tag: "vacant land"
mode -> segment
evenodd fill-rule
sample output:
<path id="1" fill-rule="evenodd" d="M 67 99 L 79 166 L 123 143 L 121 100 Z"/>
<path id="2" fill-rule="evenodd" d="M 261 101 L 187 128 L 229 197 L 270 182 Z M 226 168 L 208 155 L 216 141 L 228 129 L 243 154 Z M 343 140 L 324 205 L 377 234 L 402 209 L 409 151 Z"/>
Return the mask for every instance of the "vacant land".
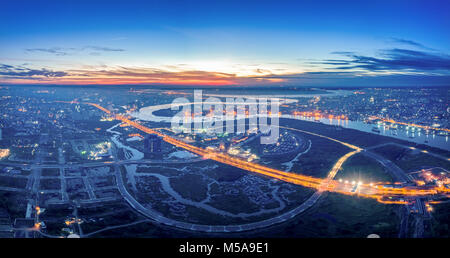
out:
<path id="1" fill-rule="evenodd" d="M 401 159 L 410 152 L 411 152 L 411 149 L 404 148 L 399 146 L 391 145 L 386 145 L 388 146 L 384 146 L 376 148 L 373 151 L 394 162 Z"/>
<path id="2" fill-rule="evenodd" d="M 59 176 L 59 169 L 57 168 L 43 168 L 41 174 L 43 176 Z"/>
<path id="3" fill-rule="evenodd" d="M 375 200 L 337 194 L 335 193 L 330 193 L 325 196 L 314 206 L 309 210 L 290 221 L 273 227 L 268 228 L 256 234 L 252 232 L 241 234 L 238 236 L 253 237 L 304 237 L 327 238 L 342 238 L 349 237 L 364 238 L 370 234 L 377 234 L 384 238 L 397 237 L 399 228 L 398 205 L 387 205 L 379 203 Z M 236 234 L 231 237 L 239 235 Z"/>
<path id="4" fill-rule="evenodd" d="M 322 178 L 326 177 L 331 169 L 340 157 L 351 151 L 351 149 L 333 141 L 315 136 L 304 135 L 312 140 L 312 145 L 310 149 L 307 153 L 300 156 L 297 162 L 295 162 L 291 171 L 297 173 Z"/>
<path id="5" fill-rule="evenodd" d="M 395 161 L 395 162 L 398 166 L 406 171 L 412 171 L 417 170 L 421 168 L 434 167 L 441 167 L 447 170 L 450 170 L 450 162 L 442 159 L 440 159 L 424 153 L 420 153 L 418 154 L 410 154 L 406 155 L 403 159 Z"/>
<path id="6" fill-rule="evenodd" d="M 408 172 L 417 170 L 422 168 L 431 167 L 441 167 L 450 170 L 450 162 L 446 160 L 435 157 L 417 150 L 413 150 L 396 146 L 389 145 L 374 149 L 375 152 L 381 155 L 395 163 L 399 167 Z"/>
<path id="7" fill-rule="evenodd" d="M 0 176 L 0 186 L 6 187 L 21 188 L 25 188 L 27 181 L 27 179 L 25 178 L 19 178 L 7 176 Z"/>
<path id="8" fill-rule="evenodd" d="M 387 173 L 382 165 L 375 160 L 365 156 L 361 154 L 356 154 L 347 160 L 344 164 L 341 171 L 337 172 L 336 179 L 341 178 L 345 180 L 353 180 L 367 182 L 384 182 L 393 180 L 391 176 Z"/>
<path id="9" fill-rule="evenodd" d="M 171 178 L 170 181 L 171 186 L 184 198 L 189 199 L 195 201 L 201 201 L 205 199 L 207 195 L 208 188 L 205 181 L 204 181 L 202 176 L 194 174 L 186 174 L 181 176 Z"/>
<path id="10" fill-rule="evenodd" d="M 448 203 L 445 203 L 433 205 L 434 210 L 431 222 L 431 231 L 430 236 L 433 237 L 440 237 L 447 238 L 449 237 L 450 221 L 450 203 L 446 202 Z"/>
<path id="11" fill-rule="evenodd" d="M 40 182 L 40 189 L 43 190 L 58 190 L 61 188 L 61 184 L 60 179 L 41 179 Z"/>

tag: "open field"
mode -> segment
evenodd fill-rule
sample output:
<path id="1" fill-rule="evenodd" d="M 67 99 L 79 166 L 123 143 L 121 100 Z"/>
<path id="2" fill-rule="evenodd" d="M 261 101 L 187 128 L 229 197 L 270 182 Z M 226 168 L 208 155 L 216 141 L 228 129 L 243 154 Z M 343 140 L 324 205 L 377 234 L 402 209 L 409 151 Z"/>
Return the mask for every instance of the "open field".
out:
<path id="1" fill-rule="evenodd" d="M 58 168 L 43 168 L 41 172 L 41 175 L 44 176 L 58 176 L 60 175 L 59 170 Z"/>
<path id="2" fill-rule="evenodd" d="M 448 233 L 450 229 L 450 202 L 445 202 L 447 203 L 444 203 L 433 205 L 433 210 L 431 222 L 431 228 L 430 237 L 439 237 L 444 238 L 448 237 Z"/>
<path id="3" fill-rule="evenodd" d="M 23 193 L 19 193 L 6 191 L 0 191 L 0 207 L 5 208 L 8 212 L 11 218 L 12 219 L 25 217 L 26 207 L 26 197 Z"/>
<path id="4" fill-rule="evenodd" d="M 352 237 L 363 238 L 370 234 L 374 233 L 379 235 L 383 238 L 397 237 L 399 226 L 398 205 L 385 205 L 371 199 L 359 198 L 331 193 L 329 193 L 314 206 L 303 214 L 288 222 L 278 225 L 256 232 L 250 232 L 242 234 L 239 236 L 252 237 L 315 237 L 319 238 L 336 237 L 340 238 L 345 237 Z"/>
<path id="5" fill-rule="evenodd" d="M 406 171 L 412 171 L 417 170 L 421 168 L 432 167 L 441 167 L 447 169 L 445 170 L 450 170 L 450 162 L 445 160 L 440 159 L 423 153 L 418 153 L 420 154 L 412 154 L 406 155 L 403 159 L 395 161 L 395 162 L 398 166 Z"/>
<path id="6" fill-rule="evenodd" d="M 341 170 L 337 173 L 336 178 L 337 179 L 349 180 L 349 181 L 353 180 L 367 182 L 385 182 L 393 180 L 391 176 L 387 173 L 382 165 L 375 160 L 365 156 L 361 154 L 356 154 L 348 159 L 344 164 Z"/>
<path id="7" fill-rule="evenodd" d="M 147 222 L 120 229 L 114 229 L 109 231 L 103 232 L 95 237 L 113 237 L 117 236 L 140 237 L 172 237 L 176 238 L 183 237 L 251 237 L 255 238 L 266 237 L 293 237 L 340 238 L 344 237 L 359 238 L 364 238 L 368 235 L 374 233 L 379 235 L 383 238 L 397 237 L 399 227 L 398 206 L 380 204 L 373 200 L 335 194 L 330 194 L 316 204 L 313 208 L 285 223 L 260 230 L 238 233 L 224 234 L 203 233 L 178 230 L 170 227 L 152 224 Z"/>
<path id="8" fill-rule="evenodd" d="M 0 176 L 0 186 L 6 187 L 21 188 L 25 188 L 27 181 L 27 179 L 25 178 L 21 178 L 6 176 Z"/>
<path id="9" fill-rule="evenodd" d="M 40 182 L 40 189 L 43 190 L 58 190 L 61 188 L 61 184 L 60 179 L 41 179 Z"/>
<path id="10" fill-rule="evenodd" d="M 450 162 L 430 155 L 426 153 L 420 152 L 416 150 L 413 150 L 396 146 L 389 145 L 373 149 L 375 152 L 385 157 L 393 162 L 398 166 L 407 172 L 408 172 L 420 169 L 424 167 L 441 167 L 450 170 Z"/>

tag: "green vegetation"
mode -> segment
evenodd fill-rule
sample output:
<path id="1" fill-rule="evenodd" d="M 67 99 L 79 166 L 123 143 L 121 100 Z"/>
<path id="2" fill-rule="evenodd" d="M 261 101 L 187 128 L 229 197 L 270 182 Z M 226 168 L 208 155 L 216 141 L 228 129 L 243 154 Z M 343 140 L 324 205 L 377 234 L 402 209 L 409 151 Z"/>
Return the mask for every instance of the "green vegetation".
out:
<path id="1" fill-rule="evenodd" d="M 43 168 L 41 174 L 43 176 L 57 176 L 61 175 L 59 173 L 59 169 L 57 168 Z"/>
<path id="2" fill-rule="evenodd" d="M 232 213 L 237 214 L 243 212 L 249 213 L 258 211 L 259 209 L 257 205 L 249 200 L 248 196 L 243 193 L 242 189 L 238 188 L 235 189 L 235 193 L 231 194 L 228 194 L 224 191 L 231 190 L 228 188 L 223 189 L 216 183 L 211 184 L 211 193 L 212 195 L 211 200 L 209 203 L 211 206 L 228 211 Z"/>
<path id="3" fill-rule="evenodd" d="M 71 193 L 67 193 L 69 194 L 69 198 L 72 200 L 77 200 L 82 199 L 80 200 L 89 199 L 89 196 L 87 192 L 74 192 L 76 193 L 69 192 Z"/>
<path id="4" fill-rule="evenodd" d="M 337 238 L 351 237 L 364 238 L 368 235 L 373 233 L 378 234 L 383 238 L 397 237 L 400 221 L 397 214 L 398 206 L 381 204 L 371 199 L 357 198 L 336 194 L 328 194 L 309 210 L 293 219 L 285 223 L 260 230 L 238 233 L 230 233 L 225 236 L 230 237 L 313 237 L 324 238 L 328 237 Z M 96 235 L 94 237 L 195 237 L 216 237 L 225 235 L 219 234 L 187 231 L 161 225 L 157 225 L 150 223 L 143 223 L 123 228 L 106 231 Z"/>
<path id="5" fill-rule="evenodd" d="M 374 151 L 395 163 L 399 167 L 406 171 L 413 171 L 421 169 L 423 167 L 441 167 L 450 170 L 450 162 L 419 151 L 420 150 L 413 150 L 405 148 L 398 146 L 389 145 L 374 149 Z"/>
<path id="6" fill-rule="evenodd" d="M 16 147 L 12 147 L 10 148 L 11 154 L 10 159 L 12 155 L 13 157 L 13 161 L 17 160 L 18 161 L 29 161 L 34 159 L 35 149 L 37 148 L 33 147 L 22 147 L 20 148 Z"/>
<path id="7" fill-rule="evenodd" d="M 432 205 L 434 210 L 432 214 L 431 227 L 431 237 L 436 237 L 447 238 L 449 237 L 450 223 L 450 203 L 445 203 Z"/>
<path id="8" fill-rule="evenodd" d="M 115 177 L 112 175 L 107 175 L 109 176 L 104 176 L 90 177 L 89 179 L 94 186 L 97 187 L 102 187 L 115 185 Z"/>
<path id="9" fill-rule="evenodd" d="M 172 227 L 165 226 L 150 222 L 145 222 L 126 227 L 108 230 L 92 235 L 93 238 L 115 238 L 119 237 L 124 238 L 164 238 L 183 237 L 187 237 L 194 234 L 188 231 L 181 231 L 177 230 Z M 84 227 L 87 225 L 83 225 L 83 229 Z"/>
<path id="10" fill-rule="evenodd" d="M 111 202 L 105 203 L 100 206 L 96 205 L 97 206 L 83 205 L 78 209 L 78 212 L 79 216 L 85 217 L 92 216 L 101 216 L 101 214 L 115 212 L 119 210 L 125 210 L 129 209 L 129 206 L 123 201 L 118 201 L 114 202 Z"/>
<path id="11" fill-rule="evenodd" d="M 16 218 L 21 218 L 25 217 L 26 206 L 27 204 L 26 200 L 26 196 L 22 193 L 11 192 L 7 191 L 0 191 L 0 207 L 4 208 L 8 211 L 10 218 L 11 216 L 12 221 Z"/>
<path id="12" fill-rule="evenodd" d="M 72 147 L 70 143 L 64 143 L 63 145 L 64 153 L 64 157 L 66 162 L 80 162 L 85 161 L 80 157 L 80 153 L 78 153 L 74 152 Z"/>
<path id="13" fill-rule="evenodd" d="M 166 164 L 163 165 L 145 166 L 138 166 L 136 170 L 137 173 L 155 173 L 167 176 L 173 176 L 178 174 L 180 172 L 179 171 L 171 167 L 173 166 Z"/>
<path id="14" fill-rule="evenodd" d="M 103 216 L 95 218 L 95 221 L 86 221 L 81 224 L 82 229 L 84 234 L 85 234 L 113 226 L 131 223 L 139 219 L 139 216 L 132 212 L 128 210 L 121 210 L 106 214 Z"/>
<path id="15" fill-rule="evenodd" d="M 372 199 L 359 198 L 333 193 L 329 193 L 320 200 L 312 208 L 296 218 L 286 223 L 263 230 L 256 235 L 252 232 L 241 234 L 241 236 L 252 237 L 310 237 L 325 238 L 329 237 L 336 238 L 351 237 L 364 238 L 368 235 L 373 233 L 379 235 L 383 238 L 397 237 L 399 227 L 398 206 L 382 204 Z"/>
<path id="16" fill-rule="evenodd" d="M 21 188 L 25 188 L 27 181 L 27 179 L 25 178 L 21 178 L 6 176 L 0 176 L 0 186 L 6 187 Z"/>
<path id="17" fill-rule="evenodd" d="M 295 190 L 290 192 L 289 194 L 285 194 L 286 199 L 290 202 L 289 207 L 296 205 L 299 205 L 304 202 L 308 198 L 315 192 L 315 189 L 309 188 L 304 187 L 295 185 L 295 186 L 288 183 L 282 184 L 280 190 L 283 192 L 284 188 L 291 187 L 295 189 Z"/>
<path id="18" fill-rule="evenodd" d="M 46 211 L 39 216 L 41 221 L 44 221 L 46 225 L 46 232 L 51 235 L 61 235 L 62 233 L 61 229 L 65 227 L 67 227 L 64 223 L 66 218 L 72 217 L 73 210 L 71 208 L 65 207 L 57 207 L 53 208 L 47 208 Z"/>
<path id="19" fill-rule="evenodd" d="M 205 199 L 207 194 L 208 189 L 205 181 L 204 181 L 202 176 L 194 174 L 184 174 L 184 175 L 177 177 L 170 178 L 170 183 L 173 189 L 179 193 L 183 198 L 190 199 L 194 201 L 201 201 Z"/>
<path id="20" fill-rule="evenodd" d="M 281 198 L 287 201 L 283 212 L 293 208 L 301 203 L 312 194 L 313 190 L 282 182 L 270 182 L 270 179 L 233 167 L 221 164 L 215 164 L 212 160 L 193 164 L 176 164 L 160 166 L 142 167 L 140 173 L 150 172 L 164 174 L 170 178 L 171 187 L 184 198 L 196 201 L 202 201 L 207 197 L 208 185 L 209 180 L 204 180 L 205 176 L 220 182 L 210 184 L 210 199 L 207 205 L 235 214 L 257 212 L 262 208 L 271 209 L 279 207 L 279 203 L 271 196 L 274 188 L 270 188 L 268 184 L 276 184 Z M 137 192 L 132 191 L 141 203 L 151 205 L 151 208 L 160 212 L 166 216 L 179 220 L 202 224 L 231 224 L 262 220 L 274 216 L 274 213 L 266 213 L 245 219 L 230 217 L 212 213 L 204 209 L 184 204 L 174 207 L 169 194 L 162 190 L 161 183 L 155 177 L 141 175 L 137 181 Z M 269 200 L 262 204 L 256 204 L 253 199 L 267 198 Z M 250 173 L 251 177 L 243 181 L 241 179 Z M 181 176 L 179 169 L 183 169 Z M 255 188 L 253 190 L 247 187 Z M 205 175 L 198 174 L 199 172 Z"/>
<path id="21" fill-rule="evenodd" d="M 137 192 L 131 190 L 131 183 L 128 189 L 129 193 L 134 193 L 136 200 L 141 203 L 150 204 L 153 209 L 157 210 L 165 215 L 170 213 L 170 206 L 161 200 L 170 200 L 170 195 L 163 190 L 161 183 L 157 177 L 151 176 L 140 176 L 140 177 L 136 184 Z"/>
<path id="22" fill-rule="evenodd" d="M 61 187 L 60 179 L 55 179 L 51 178 L 53 179 L 41 179 L 40 182 L 40 189 L 43 190 L 59 190 Z"/>
<path id="23" fill-rule="evenodd" d="M 340 157 L 351 151 L 349 148 L 338 143 L 320 137 L 304 135 L 312 140 L 312 144 L 310 150 L 306 153 L 300 156 L 297 162 L 295 162 L 293 167 L 290 171 L 297 173 L 317 177 L 326 177 L 331 169 Z"/>
<path id="24" fill-rule="evenodd" d="M 417 170 L 423 167 L 441 167 L 447 169 L 445 170 L 450 170 L 450 162 L 442 159 L 440 159 L 424 153 L 419 153 L 417 154 L 410 154 L 406 155 L 403 159 L 395 161 L 395 162 L 398 166 L 406 171 L 412 171 Z"/>
<path id="25" fill-rule="evenodd" d="M 242 222 L 242 220 L 238 218 L 231 218 L 227 216 L 223 216 L 218 214 L 213 214 L 203 209 L 195 207 L 196 206 L 186 205 L 186 212 L 190 215 L 186 218 L 182 218 L 182 220 L 187 221 L 193 223 L 208 225 L 221 225 L 234 223 L 238 223 Z"/>
<path id="26" fill-rule="evenodd" d="M 386 145 L 388 146 L 384 146 L 376 148 L 373 151 L 394 162 L 399 159 L 403 158 L 404 154 L 405 155 L 412 150 L 408 149 L 399 146 L 391 145 Z"/>
<path id="27" fill-rule="evenodd" d="M 214 168 L 210 169 L 204 172 L 206 173 L 212 178 L 220 182 L 231 182 L 239 179 L 243 176 L 248 173 L 254 173 L 244 170 L 229 165 L 221 164 L 217 164 L 219 165 Z"/>
<path id="28" fill-rule="evenodd" d="M 336 179 L 342 178 L 343 179 L 353 180 L 367 182 L 384 182 L 393 180 L 391 176 L 387 173 L 382 165 L 375 160 L 365 156 L 362 154 L 356 154 L 348 159 L 343 165 L 341 171 L 337 172 Z"/>

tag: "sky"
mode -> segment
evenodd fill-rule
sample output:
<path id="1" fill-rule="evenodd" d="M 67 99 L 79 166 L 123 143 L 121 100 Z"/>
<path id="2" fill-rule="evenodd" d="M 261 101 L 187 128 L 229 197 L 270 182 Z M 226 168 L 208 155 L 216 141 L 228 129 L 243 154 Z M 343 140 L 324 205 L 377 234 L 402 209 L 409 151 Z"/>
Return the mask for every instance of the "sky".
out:
<path id="1" fill-rule="evenodd" d="M 85 1 L 47 0 L 35 1 L 10 0 L 2 2 L 0 10 L 0 84 L 52 84 L 61 85 L 120 84 L 218 86 L 230 87 L 251 86 L 339 87 L 370 86 L 450 86 L 450 1 L 376 1 L 279 1 L 249 0 L 167 1 Z"/>

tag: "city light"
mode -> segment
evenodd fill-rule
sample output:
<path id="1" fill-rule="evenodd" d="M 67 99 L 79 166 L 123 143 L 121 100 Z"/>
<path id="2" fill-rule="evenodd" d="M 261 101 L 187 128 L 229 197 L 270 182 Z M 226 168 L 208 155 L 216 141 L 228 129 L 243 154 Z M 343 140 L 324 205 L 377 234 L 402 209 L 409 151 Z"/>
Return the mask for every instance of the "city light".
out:
<path id="1" fill-rule="evenodd" d="M 10 155 L 10 150 L 8 149 L 0 149 L 0 159 L 7 157 Z"/>
<path id="2" fill-rule="evenodd" d="M 166 142 L 194 153 L 200 156 L 249 171 L 265 175 L 288 182 L 312 188 L 316 188 L 320 191 L 326 190 L 346 194 L 355 194 L 342 189 L 338 181 L 333 182 L 333 178 L 344 162 L 351 156 L 361 150 L 359 147 L 328 137 L 297 129 L 296 130 L 328 139 L 337 142 L 356 150 L 346 154 L 338 160 L 326 179 L 322 179 L 279 170 L 271 168 L 236 157 L 233 157 L 223 152 L 217 152 L 213 149 L 204 149 L 174 138 L 144 126 L 139 123 L 128 118 L 122 115 L 115 115 L 116 119 L 121 121 L 144 132 L 151 134 L 155 134 L 163 138 Z M 359 181 L 360 188 L 357 194 L 364 197 L 377 199 L 380 203 L 403 204 L 406 202 L 397 200 L 387 201 L 383 200 L 384 195 L 390 198 L 394 196 L 421 196 L 434 195 L 438 193 L 450 193 L 450 189 L 439 187 L 422 189 L 415 187 L 376 188 L 375 192 L 371 191 L 363 186 Z M 111 115 L 110 111 L 94 103 L 85 103 L 98 108 Z M 356 185 L 356 181 L 352 180 L 352 185 Z"/>

